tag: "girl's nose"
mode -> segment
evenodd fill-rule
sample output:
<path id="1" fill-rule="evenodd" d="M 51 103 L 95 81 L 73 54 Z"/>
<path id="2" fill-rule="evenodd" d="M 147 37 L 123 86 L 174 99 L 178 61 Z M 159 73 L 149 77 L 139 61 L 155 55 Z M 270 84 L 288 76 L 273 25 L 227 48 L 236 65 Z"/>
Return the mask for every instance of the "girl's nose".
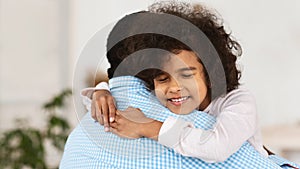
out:
<path id="1" fill-rule="evenodd" d="M 171 82 L 169 88 L 169 92 L 176 93 L 182 91 L 182 86 L 175 80 L 171 80 Z"/>

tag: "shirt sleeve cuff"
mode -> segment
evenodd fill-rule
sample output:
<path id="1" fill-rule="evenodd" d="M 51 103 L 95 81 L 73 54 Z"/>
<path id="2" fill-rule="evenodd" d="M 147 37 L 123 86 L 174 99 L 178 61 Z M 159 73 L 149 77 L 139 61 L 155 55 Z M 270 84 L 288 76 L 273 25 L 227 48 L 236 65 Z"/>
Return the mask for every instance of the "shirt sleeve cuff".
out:
<path id="1" fill-rule="evenodd" d="M 97 87 L 91 87 L 82 89 L 80 93 L 81 97 L 87 97 L 91 98 L 91 95 L 94 91 L 99 90 L 106 90 L 110 91 L 109 87 L 107 82 L 100 82 L 100 83 L 95 86 Z"/>
<path id="2" fill-rule="evenodd" d="M 96 85 L 95 90 L 106 90 L 110 91 L 109 87 L 107 82 L 100 82 L 100 83 Z"/>
<path id="3" fill-rule="evenodd" d="M 110 91 L 109 88 L 108 84 L 105 82 L 100 82 L 100 83 L 95 86 L 97 87 L 91 87 L 82 89 L 80 93 L 80 95 L 82 99 L 83 103 L 88 111 L 91 111 L 91 101 L 92 103 L 91 99 L 93 92 L 97 90 L 106 90 Z"/>
<path id="4" fill-rule="evenodd" d="M 175 148 L 180 141 L 181 139 L 182 133 L 186 127 L 193 127 L 193 124 L 184 120 L 172 117 L 168 117 L 164 122 L 159 132 L 158 141 L 159 143 L 163 145 L 171 148 Z"/>

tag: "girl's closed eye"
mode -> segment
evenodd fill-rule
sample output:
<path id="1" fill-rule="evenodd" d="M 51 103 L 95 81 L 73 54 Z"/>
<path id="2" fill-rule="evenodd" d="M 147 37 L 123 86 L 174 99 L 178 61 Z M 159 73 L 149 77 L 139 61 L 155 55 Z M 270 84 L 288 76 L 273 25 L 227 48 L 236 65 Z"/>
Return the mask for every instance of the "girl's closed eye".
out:
<path id="1" fill-rule="evenodd" d="M 165 75 L 162 75 L 154 79 L 157 81 L 161 83 L 166 82 L 168 81 L 169 77 Z"/>
<path id="2" fill-rule="evenodd" d="M 196 74 L 194 71 L 190 70 L 185 70 L 181 72 L 180 71 L 180 75 L 181 77 L 186 79 L 191 78 Z"/>
<path id="3" fill-rule="evenodd" d="M 180 75 L 184 78 L 192 78 L 194 74 L 195 73 L 183 73 Z"/>

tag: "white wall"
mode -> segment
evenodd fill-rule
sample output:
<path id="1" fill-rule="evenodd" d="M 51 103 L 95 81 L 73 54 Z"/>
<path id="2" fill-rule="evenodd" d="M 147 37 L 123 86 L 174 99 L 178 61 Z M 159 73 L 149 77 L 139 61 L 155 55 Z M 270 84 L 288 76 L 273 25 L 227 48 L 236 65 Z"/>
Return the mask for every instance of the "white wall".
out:
<path id="1" fill-rule="evenodd" d="M 16 0 L 0 0 L 0 85 L 0 129 L 6 129 L 14 126 L 13 118 L 28 118 L 30 121 L 29 125 L 40 126 L 45 113 L 41 109 L 42 103 L 49 100 L 54 94 L 58 93 L 62 88 L 71 87 L 69 71 L 70 72 L 68 60 L 68 45 L 66 42 L 68 39 L 67 30 L 67 23 L 65 11 L 69 8 L 63 1 L 52 1 L 28 0 L 24 1 Z"/>

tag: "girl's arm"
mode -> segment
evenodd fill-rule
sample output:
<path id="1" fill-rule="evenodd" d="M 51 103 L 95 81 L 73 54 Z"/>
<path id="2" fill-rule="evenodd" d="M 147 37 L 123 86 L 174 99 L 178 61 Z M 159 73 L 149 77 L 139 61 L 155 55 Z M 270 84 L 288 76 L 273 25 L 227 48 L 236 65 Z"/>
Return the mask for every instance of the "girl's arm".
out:
<path id="1" fill-rule="evenodd" d="M 256 111 L 255 102 L 252 96 L 247 93 L 241 95 L 233 96 L 226 99 L 224 101 L 221 111 L 217 117 L 217 121 L 212 130 L 205 130 L 196 128 L 189 122 L 175 118 L 170 117 L 165 120 L 164 123 L 154 120 L 150 123 L 140 123 L 124 117 L 120 114 L 115 117 L 123 120 L 121 122 L 116 121 L 110 124 L 110 130 L 121 137 L 132 138 L 146 137 L 151 138 L 168 147 L 172 148 L 177 152 L 183 155 L 193 157 L 199 158 L 207 162 L 218 162 L 226 160 L 227 158 L 238 150 L 246 140 L 253 136 L 256 130 Z M 92 107 L 97 107 L 96 105 L 92 105 Z"/>
<path id="2" fill-rule="evenodd" d="M 128 110 L 126 112 L 117 113 L 116 122 L 111 125 L 112 131 L 119 136 L 127 138 L 134 138 L 145 137 L 153 139 L 166 146 L 172 148 L 177 152 L 183 155 L 193 157 L 199 158 L 207 162 L 219 162 L 224 161 L 237 151 L 248 139 L 254 135 L 257 129 L 256 110 L 254 98 L 248 92 L 240 92 L 236 94 L 231 95 L 219 103 L 220 107 L 216 107 L 221 111 L 217 116 L 217 120 L 214 126 L 211 130 L 204 130 L 199 128 L 195 128 L 193 124 L 189 122 L 176 118 L 172 117 L 167 118 L 163 123 L 152 119 L 148 119 L 148 123 L 140 122 L 142 121 L 147 121 L 141 117 L 141 121 L 135 120 L 130 117 L 126 116 L 126 114 L 131 114 L 131 116 L 138 116 L 142 112 L 135 109 Z"/>
<path id="3" fill-rule="evenodd" d="M 249 92 L 243 91 L 239 91 L 239 92 L 227 95 L 226 97 L 221 99 L 218 103 L 214 103 L 215 108 L 211 108 L 211 111 L 220 111 L 217 113 L 212 113 L 217 115 L 215 126 L 210 130 L 203 130 L 189 125 L 188 122 L 178 122 L 178 119 L 170 117 L 165 120 L 160 130 L 158 141 L 162 144 L 173 149 L 177 152 L 183 155 L 199 158 L 208 162 L 217 162 L 224 161 L 233 154 L 250 138 L 254 136 L 258 129 L 257 126 L 257 117 L 255 101 L 253 96 Z"/>

